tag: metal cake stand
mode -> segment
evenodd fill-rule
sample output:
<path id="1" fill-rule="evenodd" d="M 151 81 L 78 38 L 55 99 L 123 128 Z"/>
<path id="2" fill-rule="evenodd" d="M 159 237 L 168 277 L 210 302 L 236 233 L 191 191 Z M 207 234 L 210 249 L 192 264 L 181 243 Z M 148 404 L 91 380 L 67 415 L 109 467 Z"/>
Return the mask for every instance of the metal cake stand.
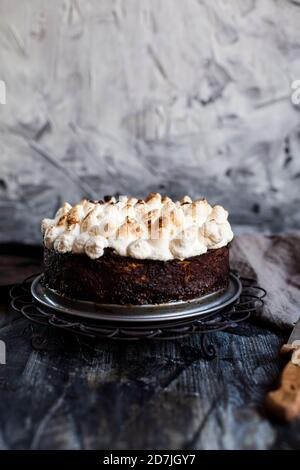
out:
<path id="1" fill-rule="evenodd" d="M 231 272 L 229 287 L 225 290 L 186 302 L 172 302 L 167 304 L 153 305 L 129 306 L 96 304 L 91 302 L 79 302 L 75 300 L 64 298 L 52 290 L 44 288 L 40 282 L 41 275 L 28 278 L 21 284 L 15 286 L 10 290 L 11 304 L 14 310 L 23 314 L 29 321 L 65 330 L 72 333 L 100 339 L 128 340 L 170 340 L 184 337 L 191 334 L 200 334 L 200 346 L 202 356 L 207 359 L 213 359 L 216 355 L 216 346 L 208 342 L 207 333 L 223 330 L 234 327 L 239 323 L 249 318 L 252 313 L 258 311 L 262 306 L 266 291 L 252 279 L 239 277 L 236 272 Z"/>

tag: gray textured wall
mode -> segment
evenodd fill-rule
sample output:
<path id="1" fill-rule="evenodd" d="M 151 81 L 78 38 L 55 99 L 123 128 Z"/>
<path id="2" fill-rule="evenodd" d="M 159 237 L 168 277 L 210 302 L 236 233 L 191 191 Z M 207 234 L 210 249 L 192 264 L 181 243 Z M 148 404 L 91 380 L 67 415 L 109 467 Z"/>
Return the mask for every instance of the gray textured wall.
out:
<path id="1" fill-rule="evenodd" d="M 39 240 L 39 219 L 51 214 L 63 200 L 75 201 L 85 195 L 96 197 L 116 191 L 143 195 L 150 190 L 159 190 L 178 197 L 187 192 L 194 196 L 204 195 L 227 206 L 234 224 L 279 230 L 283 227 L 300 227 L 299 203 L 300 199 L 300 109 L 291 104 L 291 81 L 300 78 L 300 0 L 101 0 L 0 0 L 0 78 L 7 83 L 7 104 L 0 106 L 0 239 Z"/>

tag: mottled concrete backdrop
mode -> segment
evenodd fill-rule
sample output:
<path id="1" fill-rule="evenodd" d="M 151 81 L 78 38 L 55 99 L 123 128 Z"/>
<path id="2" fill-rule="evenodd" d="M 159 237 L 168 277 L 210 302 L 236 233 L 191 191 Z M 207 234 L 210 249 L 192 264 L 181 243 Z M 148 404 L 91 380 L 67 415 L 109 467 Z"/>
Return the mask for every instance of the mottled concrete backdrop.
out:
<path id="1" fill-rule="evenodd" d="M 300 107 L 291 104 L 291 82 L 300 78 L 300 0 L 0 0 L 0 78 L 7 84 L 7 104 L 0 106 L 0 211 L 1 239 L 39 240 L 39 221 L 42 216 L 51 215 L 63 200 L 75 201 L 84 196 L 96 197 L 115 192 L 143 195 L 152 189 L 167 192 L 176 197 L 189 192 L 192 196 L 206 195 L 212 202 L 219 201 L 230 209 L 232 222 L 245 228 L 273 229 L 300 227 Z"/>

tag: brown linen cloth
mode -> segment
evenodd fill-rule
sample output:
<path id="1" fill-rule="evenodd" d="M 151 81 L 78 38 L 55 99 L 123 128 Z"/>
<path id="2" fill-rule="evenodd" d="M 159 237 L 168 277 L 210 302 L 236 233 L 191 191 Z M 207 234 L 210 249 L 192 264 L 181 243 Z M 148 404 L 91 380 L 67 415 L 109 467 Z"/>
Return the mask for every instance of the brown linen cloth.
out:
<path id="1" fill-rule="evenodd" d="M 252 234 L 236 236 L 232 244 L 231 251 L 231 267 L 239 271 L 241 276 L 252 277 L 256 278 L 258 284 L 266 289 L 267 293 L 265 300 L 265 304 L 260 315 L 263 320 L 273 324 L 281 328 L 290 328 L 300 317 L 300 231 L 287 234 L 273 235 Z"/>

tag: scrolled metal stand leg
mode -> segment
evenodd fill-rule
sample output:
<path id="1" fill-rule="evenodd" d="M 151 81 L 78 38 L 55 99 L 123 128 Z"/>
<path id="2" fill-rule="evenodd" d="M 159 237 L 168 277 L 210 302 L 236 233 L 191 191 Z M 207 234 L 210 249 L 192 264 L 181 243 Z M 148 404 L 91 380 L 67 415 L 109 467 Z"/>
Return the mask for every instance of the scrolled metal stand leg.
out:
<path id="1" fill-rule="evenodd" d="M 216 357 L 217 353 L 217 349 L 212 343 L 208 342 L 207 335 L 204 333 L 200 333 L 200 349 L 201 355 L 204 359 L 211 360 L 212 360 Z"/>

